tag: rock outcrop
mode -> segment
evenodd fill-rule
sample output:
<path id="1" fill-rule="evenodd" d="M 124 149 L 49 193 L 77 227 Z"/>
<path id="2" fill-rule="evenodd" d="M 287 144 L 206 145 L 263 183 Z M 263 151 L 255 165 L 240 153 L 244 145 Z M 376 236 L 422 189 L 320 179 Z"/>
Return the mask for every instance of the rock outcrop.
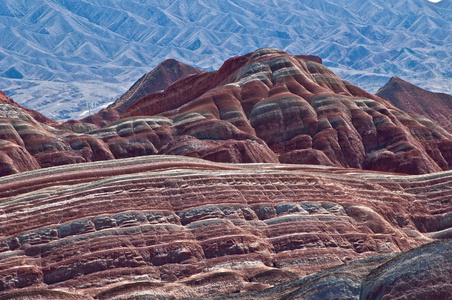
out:
<path id="1" fill-rule="evenodd" d="M 218 162 L 244 163 L 275 162 L 294 164 L 312 164 L 410 174 L 421 174 L 449 170 L 452 165 L 452 135 L 428 119 L 411 116 L 379 97 L 371 94 L 341 79 L 311 56 L 294 56 L 277 49 L 265 48 L 243 56 L 231 58 L 217 71 L 196 73 L 179 79 L 164 90 L 152 93 L 135 102 L 139 94 L 146 94 L 146 77 L 114 105 L 85 120 L 66 122 L 53 128 L 43 127 L 31 117 L 19 122 L 32 122 L 19 127 L 10 125 L 15 122 L 11 116 L 4 115 L 5 133 L 2 139 L 19 147 L 25 146 L 23 155 L 36 159 L 40 167 L 148 155 L 183 155 Z M 179 75 L 186 71 L 184 66 L 168 60 L 160 69 L 168 70 L 168 65 L 176 64 L 172 71 L 181 69 Z M 23 171 L 23 167 L 4 163 L 7 170 L 0 173 L 5 174 Z M 34 133 L 28 134 L 28 126 Z"/>
<path id="2" fill-rule="evenodd" d="M 414 174 L 420 174 L 450 169 L 452 161 L 452 135 L 427 120 L 412 117 L 382 99 L 348 83 L 335 75 L 327 68 L 306 56 L 294 56 L 279 50 L 266 48 L 226 61 L 218 71 L 200 74 L 181 80 L 167 88 L 164 92 L 153 94 L 143 98 L 124 112 L 123 117 L 161 115 L 173 120 L 178 134 L 196 137 L 191 141 L 204 140 L 220 140 L 241 137 L 245 134 L 261 140 L 285 163 L 308 163 Z M 187 139 L 183 139 L 185 148 Z"/>
<path id="3" fill-rule="evenodd" d="M 363 281 L 360 297 L 362 299 L 416 299 L 452 299 L 452 282 L 447 274 L 452 274 L 452 239 L 445 240 L 422 246 L 418 248 L 403 254 L 388 262 L 368 274 Z"/>
<path id="4" fill-rule="evenodd" d="M 320 272 L 261 291 L 243 293 L 225 297 L 217 297 L 214 299 L 304 299 L 345 299 L 349 300 L 392 299 L 452 299 L 452 287 L 450 282 L 451 262 L 452 240 L 448 239 L 424 245 L 399 255 L 389 254 L 377 256 L 330 268 Z"/>
<path id="5" fill-rule="evenodd" d="M 0 175 L 3 176 L 36 169 L 41 168 L 100 160 L 113 159 L 114 157 L 111 153 L 106 145 L 100 140 L 88 135 L 76 134 L 71 131 L 62 131 L 46 125 L 37 121 L 21 108 L 7 104 L 1 104 L 0 109 Z"/>
<path id="6" fill-rule="evenodd" d="M 379 89 L 376 95 L 389 101 L 395 106 L 408 113 L 413 115 L 413 117 L 421 123 L 426 121 L 422 116 L 426 117 L 438 123 L 443 128 L 452 133 L 452 96 L 447 94 L 430 92 L 426 90 L 409 83 L 398 77 L 392 77 L 387 83 L 386 85 Z"/>
<path id="7" fill-rule="evenodd" d="M 91 123 L 96 125 L 102 127 L 109 123 L 119 120 L 120 116 L 124 111 L 135 103 L 141 98 L 156 92 L 164 90 L 169 86 L 179 79 L 191 74 L 198 74 L 204 72 L 204 71 L 182 63 L 172 59 L 167 59 L 161 63 L 150 72 L 142 76 L 127 92 L 106 108 L 93 115 L 86 117 L 81 121 L 84 123 Z"/>
<path id="8" fill-rule="evenodd" d="M 278 295 L 296 299 L 311 295 L 327 295 L 338 286 L 342 295 L 372 299 L 376 295 L 398 295 L 405 292 L 420 297 L 433 288 L 438 296 L 450 294 L 451 208 L 450 204 L 452 175 L 451 171 L 421 176 L 401 176 L 332 167 L 273 164 L 223 164 L 179 156 L 147 156 L 42 169 L 0 178 L 0 298 L 8 299 L 33 297 L 63 299 L 131 299 L 135 297 L 175 298 L 190 297 L 210 298 L 238 294 L 234 297 L 273 299 Z M 437 239 L 446 241 L 425 246 L 402 255 L 396 255 Z M 405 284 L 413 277 L 424 278 L 415 286 Z"/>

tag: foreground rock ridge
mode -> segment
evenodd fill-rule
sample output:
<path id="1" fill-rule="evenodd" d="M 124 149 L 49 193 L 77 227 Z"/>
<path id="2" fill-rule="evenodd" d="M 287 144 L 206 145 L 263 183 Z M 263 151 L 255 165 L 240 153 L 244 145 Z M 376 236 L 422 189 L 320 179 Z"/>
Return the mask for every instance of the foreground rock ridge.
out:
<path id="1" fill-rule="evenodd" d="M 150 93 L 145 77 L 111 107 L 88 119 L 49 126 L 35 120 L 17 106 L 1 105 L 0 176 L 52 166 L 148 155 L 181 155 L 201 158 L 215 162 L 312 164 L 410 174 L 421 174 L 450 170 L 452 163 L 452 135 L 428 118 L 413 117 L 384 100 L 361 89 L 340 78 L 323 65 L 318 57 L 306 55 L 294 56 L 278 49 L 264 48 L 249 54 L 228 59 L 218 71 L 198 72 L 174 61 L 167 62 L 163 67 L 172 65 L 184 75 L 164 90 Z M 146 95 L 138 100 L 134 95 Z"/>
<path id="2" fill-rule="evenodd" d="M 380 298 L 447 299 L 451 297 L 452 220 L 452 171 L 416 176 L 407 176 L 326 166 L 277 164 L 227 164 L 180 156 L 161 155 L 131 158 L 54 167 L 0 177 L 0 299 L 167 299 L 192 298 L 284 299 L 324 299 L 332 295 L 339 299 L 373 299 Z"/>

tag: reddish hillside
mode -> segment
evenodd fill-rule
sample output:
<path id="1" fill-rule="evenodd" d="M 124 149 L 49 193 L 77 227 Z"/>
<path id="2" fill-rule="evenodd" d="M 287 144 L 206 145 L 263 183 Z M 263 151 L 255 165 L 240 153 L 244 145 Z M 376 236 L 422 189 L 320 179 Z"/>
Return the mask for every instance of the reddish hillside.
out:
<path id="1" fill-rule="evenodd" d="M 66 122 L 57 129 L 45 127 L 22 116 L 18 122 L 6 111 L 3 121 L 5 130 L 1 138 L 7 141 L 8 146 L 1 155 L 1 174 L 10 174 L 26 170 L 27 161 L 33 170 L 38 162 L 40 168 L 65 164 L 159 154 L 191 156 L 217 162 L 244 163 L 267 163 L 312 164 L 411 174 L 422 174 L 452 169 L 452 135 L 426 118 L 414 118 L 382 99 L 344 81 L 327 68 L 307 56 L 294 56 L 280 50 L 265 48 L 246 55 L 229 59 L 218 71 L 198 73 L 181 78 L 164 90 L 143 97 L 121 115 L 115 108 L 104 110 L 91 117 L 105 126 L 101 129 L 81 121 Z M 14 158 L 19 156 L 23 158 L 20 167 Z M 17 122 L 25 124 L 17 127 Z"/>
<path id="2" fill-rule="evenodd" d="M 156 93 L 143 98 L 125 112 L 122 117 L 143 116 L 164 116 L 172 120 L 176 135 L 167 146 L 159 149 L 159 153 L 195 156 L 215 161 L 230 161 L 240 150 L 230 148 L 225 144 L 232 140 L 243 140 L 249 145 L 248 139 L 263 141 L 282 162 L 286 163 L 330 165 L 413 174 L 418 174 L 450 169 L 452 165 L 452 136 L 430 122 L 416 120 L 386 101 L 344 81 L 321 64 L 274 49 L 260 49 L 252 53 L 228 60 L 218 71 L 200 74 L 180 80 L 161 93 Z M 208 144 L 215 141 L 214 146 Z"/>
<path id="3" fill-rule="evenodd" d="M 170 85 L 179 79 L 191 74 L 198 74 L 204 72 L 203 71 L 188 65 L 184 64 L 173 59 L 166 59 L 150 72 L 142 76 L 130 89 L 107 108 L 93 115 L 87 117 L 82 120 L 82 122 L 95 124 L 100 127 L 102 127 L 109 123 L 119 120 L 119 115 L 141 98 L 151 94 L 165 89 Z"/>
<path id="4" fill-rule="evenodd" d="M 404 111 L 410 114 L 422 115 L 437 122 L 442 127 L 452 133 L 452 96 L 442 93 L 433 93 L 418 87 L 403 80 L 397 77 L 392 77 L 385 86 L 382 87 L 376 94 L 376 95 L 389 101 L 394 105 Z"/>
<path id="5" fill-rule="evenodd" d="M 422 244 L 451 237 L 451 172 L 419 176 L 399 176 L 330 167 L 296 166 L 276 164 L 222 164 L 178 156 L 154 156 L 51 168 L 0 178 L 0 298 L 7 299 L 149 299 L 209 298 L 244 293 L 243 299 L 278 299 L 283 296 L 314 294 L 325 295 L 314 299 L 329 299 L 332 292 L 340 299 L 358 299 L 362 282 L 365 299 L 411 294 L 420 299 L 428 299 L 426 295 L 451 297 L 452 245 L 446 241 L 418 248 Z M 412 252 L 394 255 L 415 248 Z"/>
<path id="6" fill-rule="evenodd" d="M 36 120 L 24 109 L 4 96 L 0 108 L 0 299 L 332 299 L 452 299 L 452 135 L 426 118 L 413 117 L 384 100 L 342 80 L 311 56 L 294 56 L 276 49 L 260 49 L 252 53 L 230 59 L 217 71 L 199 73 L 181 78 L 162 91 L 143 97 L 120 115 L 114 107 L 95 115 L 97 121 L 106 123 L 102 129 L 91 123 L 73 121 L 57 126 L 49 126 Z M 409 176 L 393 172 L 424 175 Z"/>

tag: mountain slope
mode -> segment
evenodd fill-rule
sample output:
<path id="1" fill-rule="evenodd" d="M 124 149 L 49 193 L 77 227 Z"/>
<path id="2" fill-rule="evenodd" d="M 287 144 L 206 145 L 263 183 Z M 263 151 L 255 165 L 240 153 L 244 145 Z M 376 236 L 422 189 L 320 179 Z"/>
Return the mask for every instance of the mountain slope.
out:
<path id="1" fill-rule="evenodd" d="M 141 98 L 157 91 L 166 89 L 170 85 L 180 78 L 190 74 L 197 74 L 203 72 L 203 71 L 185 64 L 183 64 L 173 59 L 167 59 L 161 63 L 154 69 L 150 72 L 144 75 L 123 95 L 112 104 L 107 107 L 110 108 L 115 108 L 120 114 L 135 103 Z"/>
<path id="2" fill-rule="evenodd" d="M 452 58 L 448 46 L 451 42 L 451 1 L 445 0 L 435 4 L 425 0 L 377 0 L 353 1 L 313 0 L 297 3 L 285 0 L 246 1 L 238 0 L 216 1 L 185 0 L 152 2 L 135 0 L 126 2 L 118 0 L 93 1 L 53 0 L 44 1 L 4 0 L 0 11 L 0 87 L 20 103 L 56 119 L 78 118 L 88 111 L 87 104 L 100 108 L 106 106 L 126 90 L 122 83 L 132 83 L 164 59 L 171 58 L 204 69 L 217 69 L 223 61 L 234 55 L 247 53 L 261 47 L 276 47 L 292 53 L 310 53 L 322 57 L 326 66 L 331 67 L 342 77 L 370 91 L 375 91 L 393 75 L 400 76 L 423 88 L 449 93 Z"/>
<path id="3" fill-rule="evenodd" d="M 55 121 L 48 118 L 44 116 L 40 113 L 36 111 L 29 109 L 18 104 L 10 98 L 2 91 L 0 89 L 0 105 L 5 104 L 6 104 L 19 108 L 24 111 L 37 121 L 48 125 L 56 125 L 59 123 Z"/>
<path id="4" fill-rule="evenodd" d="M 452 133 L 452 96 L 444 93 L 433 93 L 420 88 L 405 81 L 398 77 L 394 77 L 390 79 L 386 85 L 379 89 L 376 95 L 388 100 L 397 107 L 408 113 L 426 116 L 430 119 L 435 121 L 442 127 Z"/>
<path id="5" fill-rule="evenodd" d="M 311 164 L 411 174 L 421 174 L 449 170 L 452 165 L 452 135 L 427 119 L 416 119 L 382 99 L 363 90 L 342 79 L 311 57 L 295 56 L 274 48 L 263 48 L 248 54 L 228 59 L 219 70 L 194 74 L 179 79 L 163 91 L 156 92 L 141 98 L 120 115 L 114 108 L 96 114 L 96 123 L 91 120 L 68 122 L 55 127 L 44 126 L 16 108 L 5 106 L 1 121 L 5 130 L 2 136 L 7 145 L 2 151 L 2 176 L 23 171 L 23 166 L 15 165 L 18 160 L 26 166 L 29 161 L 30 170 L 41 167 L 150 155 L 180 155 L 203 158 L 210 161 L 236 163 L 270 163 Z M 104 125 L 101 129 L 92 123 Z"/>

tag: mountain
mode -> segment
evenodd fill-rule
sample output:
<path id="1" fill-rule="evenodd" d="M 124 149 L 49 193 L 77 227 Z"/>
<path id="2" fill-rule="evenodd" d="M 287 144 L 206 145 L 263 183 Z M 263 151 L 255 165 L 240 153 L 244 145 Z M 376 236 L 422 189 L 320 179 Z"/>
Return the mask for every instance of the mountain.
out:
<path id="1" fill-rule="evenodd" d="M 163 92 L 145 96 L 124 112 L 123 117 L 162 116 L 172 120 L 177 137 L 160 149 L 159 153 L 188 155 L 216 161 L 241 162 L 254 161 L 255 157 L 243 153 L 263 150 L 251 150 L 257 145 L 248 141 L 253 140 L 268 147 L 271 152 L 264 148 L 266 154 L 283 163 L 317 164 L 416 174 L 449 169 L 451 160 L 450 146 L 452 136 L 441 128 L 434 129 L 434 125 L 426 121 L 421 123 L 382 99 L 363 90 L 338 77 L 327 68 L 310 60 L 305 60 L 274 48 L 263 48 L 249 54 L 230 59 L 217 71 L 190 76 L 173 84 Z M 238 140 L 245 144 L 246 148 L 230 145 L 230 140 Z"/>
<path id="2" fill-rule="evenodd" d="M 385 86 L 378 90 L 376 95 L 389 101 L 394 105 L 408 113 L 425 116 L 432 120 L 436 121 L 440 126 L 452 133 L 452 96 L 447 94 L 430 92 L 407 82 L 398 77 L 392 77 Z"/>
<path id="3" fill-rule="evenodd" d="M 58 120 L 79 119 L 88 115 L 91 107 L 98 110 L 107 106 L 125 92 L 126 88 L 162 61 L 169 57 L 204 70 L 218 69 L 223 61 L 237 54 L 245 54 L 261 47 L 276 47 L 291 53 L 311 53 L 321 57 L 325 64 L 343 78 L 372 92 L 383 85 L 392 76 L 400 76 L 423 88 L 450 94 L 452 55 L 448 48 L 451 43 L 451 0 L 434 3 L 424 0 L 320 0 L 297 2 L 282 0 L 247 1 L 239 0 L 216 1 L 186 0 L 171 1 L 119 0 L 85 1 L 65 0 L 4 0 L 0 6 L 0 88 L 21 104 Z"/>
<path id="4" fill-rule="evenodd" d="M 80 121 L 83 123 L 91 123 L 100 127 L 104 126 L 106 122 L 110 122 L 119 120 L 121 114 L 129 107 L 136 103 L 139 99 L 152 93 L 166 89 L 170 85 L 179 79 L 187 75 L 201 73 L 204 71 L 179 62 L 173 59 L 166 59 L 150 72 L 144 75 L 129 88 L 130 89 L 106 108 L 101 110 L 95 114 L 91 114 Z M 73 127 L 74 120 L 66 121 L 62 126 L 74 128 Z"/>
<path id="5" fill-rule="evenodd" d="M 451 298 L 452 250 L 451 196 L 452 135 L 428 118 L 413 117 L 382 98 L 367 92 L 338 77 L 315 56 L 295 55 L 273 48 L 263 48 L 226 60 L 218 70 L 192 73 L 179 78 L 164 89 L 131 101 L 133 95 L 154 85 L 146 76 L 117 103 L 122 112 L 113 106 L 95 117 L 103 120 L 102 127 L 84 120 L 47 124 L 37 121 L 25 110 L 1 93 L 0 121 L 0 299 L 7 299 L 304 299 L 381 299 L 430 298 Z M 184 66 L 176 61 L 167 61 L 161 65 Z"/>
<path id="6" fill-rule="evenodd" d="M 167 59 L 161 63 L 154 69 L 150 72 L 144 75 L 122 96 L 112 104 L 107 107 L 110 108 L 115 108 L 119 113 L 123 113 L 126 109 L 134 104 L 141 98 L 157 91 L 166 89 L 166 88 L 177 80 L 187 75 L 202 73 L 203 71 L 185 64 L 179 62 L 173 59 Z"/>
<path id="7" fill-rule="evenodd" d="M 68 122 L 50 127 L 25 117 L 19 119 L 10 117 L 17 108 L 5 107 L 4 129 L 3 138 L 8 145 L 3 151 L 1 175 L 8 175 L 23 171 L 29 164 L 30 170 L 61 165 L 151 155 L 181 155 L 201 158 L 216 162 L 241 163 L 268 163 L 311 164 L 410 174 L 422 174 L 450 170 L 452 163 L 452 135 L 428 119 L 416 119 L 382 99 L 363 90 L 340 78 L 312 57 L 295 56 L 274 48 L 262 48 L 246 55 L 234 57 L 226 61 L 219 70 L 191 74 L 181 78 L 162 91 L 158 91 L 143 97 L 134 103 L 125 100 L 122 114 L 113 108 L 101 111 L 94 120 L 84 120 Z"/>

